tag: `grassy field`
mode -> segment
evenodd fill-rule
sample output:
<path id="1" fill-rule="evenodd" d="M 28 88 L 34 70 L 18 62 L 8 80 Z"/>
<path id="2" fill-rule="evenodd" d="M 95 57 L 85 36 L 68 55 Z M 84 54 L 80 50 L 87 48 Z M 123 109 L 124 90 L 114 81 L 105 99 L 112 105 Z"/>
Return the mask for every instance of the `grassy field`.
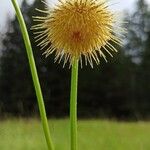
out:
<path id="1" fill-rule="evenodd" d="M 79 141 L 79 150 L 150 150 L 150 123 L 139 122 L 137 123 L 128 123 L 108 121 L 94 120 L 86 120 L 82 121 L 79 121 L 78 131 L 79 131 L 78 139 Z M 10 120 L 0 121 L 0 150 L 47 150 L 46 144 L 44 138 L 41 125 L 39 121 L 35 119 L 25 120 L 17 119 Z M 66 118 L 66 120 L 50 120 L 49 122 L 53 139 L 55 144 L 56 150 L 69 150 L 69 122 Z"/>

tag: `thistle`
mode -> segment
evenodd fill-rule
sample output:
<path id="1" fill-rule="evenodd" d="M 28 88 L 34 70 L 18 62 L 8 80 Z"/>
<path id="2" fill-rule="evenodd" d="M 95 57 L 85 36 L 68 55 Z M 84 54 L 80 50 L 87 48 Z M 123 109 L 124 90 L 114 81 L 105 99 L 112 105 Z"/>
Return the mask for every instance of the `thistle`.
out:
<path id="1" fill-rule="evenodd" d="M 116 16 L 113 12 L 109 10 L 109 5 L 105 2 L 98 0 L 58 0 L 58 4 L 53 7 L 53 9 L 50 9 L 45 1 L 41 1 L 46 5 L 46 10 L 35 9 L 45 15 L 41 16 L 34 16 L 34 21 L 38 23 L 32 27 L 34 31 L 36 41 L 41 50 L 45 50 L 44 55 L 45 53 L 46 57 L 55 52 L 55 61 L 61 62 L 61 60 L 64 60 L 64 67 L 67 62 L 69 62 L 72 68 L 71 81 L 70 108 L 70 120 L 71 146 L 71 150 L 77 150 L 77 97 L 78 75 L 78 66 L 79 60 L 82 67 L 84 58 L 86 66 L 89 63 L 92 68 L 93 66 L 93 61 L 99 64 L 100 62 L 100 57 L 102 57 L 107 61 L 106 57 L 106 53 L 113 57 L 112 52 L 117 52 L 117 49 L 112 45 L 121 45 L 121 41 L 118 34 L 114 31 L 121 32 L 124 30 L 117 24 L 118 22 Z"/>
<path id="2" fill-rule="evenodd" d="M 121 41 L 118 35 L 115 34 L 115 31 L 122 31 L 122 29 L 116 25 L 117 21 L 116 14 L 112 13 L 109 9 L 108 3 L 98 0 L 58 0 L 58 4 L 52 9 L 49 9 L 47 2 L 41 1 L 47 5 L 46 10 L 35 9 L 38 11 L 47 15 L 43 16 L 34 16 L 34 21 L 39 22 L 31 28 L 36 31 L 34 32 L 36 41 L 43 51 L 44 48 L 45 50 L 46 57 L 55 52 L 56 56 L 54 60 L 59 62 L 64 58 L 64 65 L 69 61 L 72 66 L 74 59 L 80 60 L 81 66 L 84 58 L 86 66 L 88 61 L 92 68 L 93 66 L 93 59 L 98 65 L 100 62 L 100 57 L 103 57 L 107 61 L 105 53 L 108 53 L 113 58 L 112 52 L 117 52 L 117 49 L 111 44 L 113 43 L 121 45 Z"/>

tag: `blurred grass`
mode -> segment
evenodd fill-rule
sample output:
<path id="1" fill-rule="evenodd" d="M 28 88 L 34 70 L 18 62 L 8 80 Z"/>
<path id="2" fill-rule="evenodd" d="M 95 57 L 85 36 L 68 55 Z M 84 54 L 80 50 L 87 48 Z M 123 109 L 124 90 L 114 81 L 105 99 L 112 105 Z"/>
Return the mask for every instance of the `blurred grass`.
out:
<path id="1" fill-rule="evenodd" d="M 140 122 L 130 123 L 110 121 L 96 120 L 80 120 L 78 126 L 79 136 L 78 134 L 79 146 L 79 150 L 150 150 L 150 122 Z M 8 120 L 0 121 L 0 150 L 47 150 L 47 149 L 41 125 L 39 121 L 35 119 L 24 120 L 22 119 L 10 119 Z M 49 121 L 50 126 L 53 138 L 55 144 L 56 150 L 69 150 L 69 120 L 66 119 L 62 120 L 53 120 L 55 119 Z"/>

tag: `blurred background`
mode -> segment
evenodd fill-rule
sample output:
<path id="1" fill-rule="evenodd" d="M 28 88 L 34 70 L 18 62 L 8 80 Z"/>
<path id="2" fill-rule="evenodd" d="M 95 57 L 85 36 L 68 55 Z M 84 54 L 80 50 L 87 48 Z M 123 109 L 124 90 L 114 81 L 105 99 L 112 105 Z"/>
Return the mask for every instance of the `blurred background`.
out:
<path id="1" fill-rule="evenodd" d="M 118 47 L 120 53 L 114 54 L 114 58 L 108 58 L 109 62 L 105 63 L 101 58 L 101 65 L 97 66 L 95 65 L 93 70 L 87 66 L 79 70 L 78 109 L 78 114 L 79 118 L 102 118 L 128 120 L 148 120 L 150 117 L 150 1 L 146 0 L 119 0 L 113 5 L 113 8 L 120 11 L 120 15 L 124 21 L 128 22 L 125 26 L 128 32 L 125 35 L 123 48 Z M 24 44 L 17 19 L 15 16 L 11 1 L 1 0 L 0 11 L 0 89 L 0 117 L 21 117 L 38 116 L 38 110 L 35 92 L 33 86 L 27 58 Z M 19 2 L 28 28 L 33 48 L 38 71 L 43 93 L 48 116 L 56 118 L 65 117 L 69 116 L 69 105 L 70 83 L 70 70 L 68 67 L 62 68 L 62 64 L 60 65 L 56 63 L 54 65 L 54 55 L 47 58 L 44 57 L 34 41 L 33 34 L 30 29 L 33 24 L 32 17 L 34 15 L 39 15 L 35 10 L 35 8 L 42 8 L 45 6 L 38 0 L 20 0 Z"/>
<path id="2" fill-rule="evenodd" d="M 114 58 L 108 57 L 108 64 L 101 58 L 101 63 L 98 67 L 95 63 L 93 70 L 88 65 L 79 70 L 78 108 L 78 144 L 79 150 L 150 150 L 150 121 L 149 123 L 150 115 L 150 0 L 111 0 L 110 3 L 112 10 L 117 11 L 118 17 L 127 23 L 123 26 L 128 30 L 123 41 L 124 45 L 118 48 L 119 52 L 114 54 Z M 10 0 L 1 0 L 0 7 L 0 150 L 47 150 L 41 123 L 39 119 L 39 112 L 36 98 L 24 44 L 18 22 Z M 34 41 L 33 34 L 30 29 L 33 24 L 32 16 L 41 15 L 36 12 L 35 8 L 45 9 L 41 0 L 18 0 L 26 22 L 33 48 L 36 63 L 42 88 L 47 114 L 49 118 L 49 124 L 52 137 L 56 150 L 70 150 L 70 142 L 69 112 L 70 78 L 70 70 L 67 65 L 64 69 L 62 64 L 54 63 L 54 55 L 47 58 L 41 54 L 44 52 L 39 50 Z M 51 7 L 58 0 L 48 0 Z"/>

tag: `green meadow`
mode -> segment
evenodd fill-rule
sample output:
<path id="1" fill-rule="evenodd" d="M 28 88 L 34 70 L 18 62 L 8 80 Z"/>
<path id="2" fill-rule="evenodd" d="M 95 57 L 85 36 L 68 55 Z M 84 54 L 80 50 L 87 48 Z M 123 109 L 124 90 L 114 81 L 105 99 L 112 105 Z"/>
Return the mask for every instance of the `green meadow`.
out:
<path id="1" fill-rule="evenodd" d="M 102 120 L 78 120 L 78 142 L 79 140 L 78 149 L 81 150 L 150 150 L 150 122 L 121 122 Z M 47 150 L 47 149 L 41 125 L 39 120 L 35 119 L 7 119 L 9 120 L 0 121 L 0 150 Z M 57 120 L 53 119 L 48 121 L 49 123 L 52 135 L 56 150 L 69 150 L 69 120 L 67 119 Z"/>

